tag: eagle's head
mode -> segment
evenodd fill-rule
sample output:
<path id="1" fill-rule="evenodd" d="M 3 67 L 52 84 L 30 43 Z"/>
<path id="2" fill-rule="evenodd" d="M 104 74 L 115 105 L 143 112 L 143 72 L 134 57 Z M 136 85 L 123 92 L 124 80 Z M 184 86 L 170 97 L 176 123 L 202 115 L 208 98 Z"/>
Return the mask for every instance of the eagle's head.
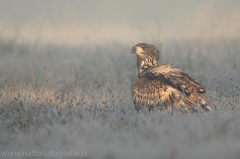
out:
<path id="1" fill-rule="evenodd" d="M 143 71 L 151 67 L 156 66 L 158 65 L 159 53 L 158 49 L 154 46 L 150 44 L 144 43 L 140 43 L 131 48 L 131 53 L 135 53 L 137 57 L 137 66 L 139 74 Z"/>

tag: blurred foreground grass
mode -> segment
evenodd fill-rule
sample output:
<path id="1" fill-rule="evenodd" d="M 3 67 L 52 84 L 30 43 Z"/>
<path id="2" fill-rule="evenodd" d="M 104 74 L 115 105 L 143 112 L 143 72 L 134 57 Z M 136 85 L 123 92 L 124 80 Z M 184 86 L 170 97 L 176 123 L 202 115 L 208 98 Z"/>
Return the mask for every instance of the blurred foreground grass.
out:
<path id="1" fill-rule="evenodd" d="M 18 44 L 13 41 L 0 40 L 0 147 L 1 151 L 34 151 L 51 150 L 58 151 L 83 150 L 87 151 L 87 158 L 208 158 L 239 158 L 240 136 L 240 96 L 239 92 L 240 75 L 240 65 L 238 61 L 240 57 L 240 50 L 239 41 L 182 41 L 168 41 L 160 43 L 152 42 L 157 47 L 161 46 L 161 63 L 173 63 L 175 67 L 182 69 L 195 78 L 205 87 L 209 96 L 216 108 L 213 113 L 205 114 L 197 113 L 190 116 L 183 116 L 177 112 L 165 113 L 143 111 L 139 113 L 136 112 L 131 100 L 130 85 L 131 80 L 136 74 L 136 57 L 130 54 L 130 49 L 134 44 L 111 44 L 103 46 L 95 44 L 76 47 L 58 46 L 51 45 L 45 46 Z"/>

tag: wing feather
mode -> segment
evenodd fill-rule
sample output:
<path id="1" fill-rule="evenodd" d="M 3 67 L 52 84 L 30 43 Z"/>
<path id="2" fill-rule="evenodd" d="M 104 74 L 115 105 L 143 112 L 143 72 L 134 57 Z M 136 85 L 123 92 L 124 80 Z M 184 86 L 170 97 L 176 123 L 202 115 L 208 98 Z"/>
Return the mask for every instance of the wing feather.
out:
<path id="1" fill-rule="evenodd" d="M 195 80 L 185 73 L 177 69 L 172 69 L 170 64 L 164 65 L 154 67 L 146 70 L 142 73 L 136 78 L 132 82 L 132 92 L 134 103 L 147 106 L 151 108 L 158 106 L 162 106 L 166 108 L 172 107 L 173 104 L 178 108 L 188 105 L 191 105 L 197 107 L 203 107 L 208 110 L 211 108 L 207 106 L 210 102 L 205 93 L 205 89 Z"/>

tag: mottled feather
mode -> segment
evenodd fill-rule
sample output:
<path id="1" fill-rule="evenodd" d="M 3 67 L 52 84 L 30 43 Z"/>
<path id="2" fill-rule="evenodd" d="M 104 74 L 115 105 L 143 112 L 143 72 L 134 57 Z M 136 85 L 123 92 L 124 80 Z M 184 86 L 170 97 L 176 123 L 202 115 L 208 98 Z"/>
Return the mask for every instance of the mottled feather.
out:
<path id="1" fill-rule="evenodd" d="M 138 60 L 137 59 L 138 76 L 132 80 L 132 94 L 133 102 L 137 109 L 139 109 L 143 106 L 147 106 L 151 109 L 159 108 L 161 110 L 168 110 L 173 108 L 180 109 L 185 111 L 194 110 L 201 108 L 206 111 L 210 109 L 209 105 L 210 101 L 207 97 L 205 93 L 205 89 L 201 85 L 201 84 L 192 78 L 187 74 L 178 69 L 173 69 L 171 64 L 162 65 L 158 66 L 157 59 L 158 61 L 159 54 L 158 50 L 152 45 L 143 43 L 140 43 L 133 47 L 131 52 L 136 53 Z"/>

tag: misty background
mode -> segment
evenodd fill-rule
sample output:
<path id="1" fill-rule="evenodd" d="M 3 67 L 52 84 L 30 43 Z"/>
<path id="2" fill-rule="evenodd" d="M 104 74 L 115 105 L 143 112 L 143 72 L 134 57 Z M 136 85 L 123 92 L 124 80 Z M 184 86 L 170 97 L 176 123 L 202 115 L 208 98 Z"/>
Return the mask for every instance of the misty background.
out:
<path id="1" fill-rule="evenodd" d="M 15 40 L 19 43 L 26 43 L 43 45 L 48 44 L 77 46 L 88 43 L 103 44 L 115 42 L 131 43 L 146 42 L 153 40 L 161 41 L 171 39 L 179 40 L 189 39 L 212 40 L 230 40 L 239 39 L 240 35 L 240 0 L 184 0 L 180 1 L 174 0 L 152 0 L 148 1 L 142 0 L 123 0 L 119 1 L 105 0 L 99 1 L 73 0 L 69 1 L 63 0 L 48 0 L 34 1 L 30 0 L 10 1 L 0 0 L 0 38 L 6 40 Z"/>
<path id="2" fill-rule="evenodd" d="M 142 159 L 151 158 L 176 158 L 180 159 L 193 158 L 202 158 L 231 159 L 240 158 L 239 148 L 240 144 L 240 62 L 240 0 L 134 0 L 130 1 L 124 0 L 115 1 L 111 0 L 92 1 L 88 0 L 0 0 L 0 151 L 0 158 L 4 158 L 1 152 L 46 151 L 51 150 L 61 152 L 74 150 L 87 151 L 87 159 L 95 158 L 102 159 L 111 158 L 115 159 L 124 158 Z M 130 53 L 131 47 L 140 42 L 152 43 L 160 50 L 159 64 L 165 64 L 172 63 L 174 68 L 181 69 L 200 83 L 206 90 L 206 94 L 212 102 L 211 106 L 213 111 L 206 114 L 200 110 L 192 115 L 185 116 L 179 111 L 162 112 L 136 111 L 132 101 L 131 88 L 131 80 L 137 76 L 136 56 Z M 67 158 L 67 156 L 58 156 L 58 158 Z M 26 156 L 18 156 L 18 158 L 26 158 Z M 40 156 L 47 158 L 52 156 Z"/>

